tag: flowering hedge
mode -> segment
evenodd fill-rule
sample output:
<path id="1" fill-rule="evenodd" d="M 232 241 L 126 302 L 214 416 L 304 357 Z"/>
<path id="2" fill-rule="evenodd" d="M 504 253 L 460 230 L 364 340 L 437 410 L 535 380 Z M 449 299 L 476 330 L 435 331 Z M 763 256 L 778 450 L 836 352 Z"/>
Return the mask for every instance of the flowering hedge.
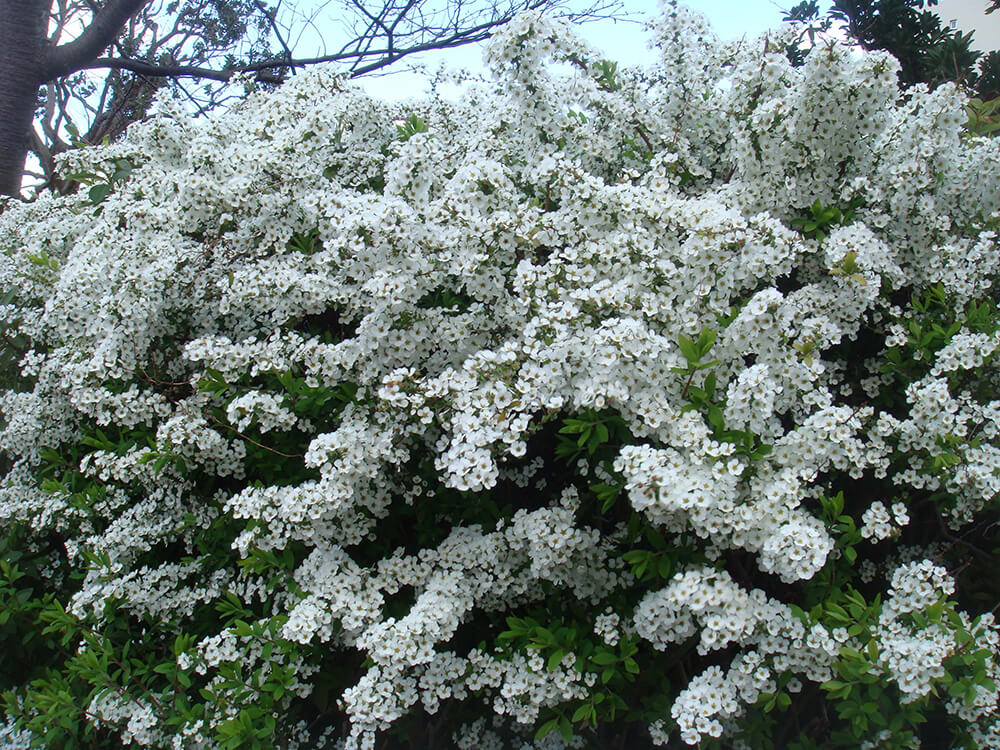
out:
<path id="1" fill-rule="evenodd" d="M 20 365 L 2 398 L 0 513 L 0 678 L 6 747 L 336 747 L 633 748 L 679 740 L 704 747 L 998 747 L 997 499 L 1000 483 L 997 304 L 1000 144 L 964 133 L 964 96 L 952 86 L 898 92 L 894 59 L 822 43 L 796 68 L 785 53 L 795 30 L 720 45 L 698 16 L 669 4 L 653 31 L 660 61 L 647 69 L 617 69 L 556 21 L 528 13 L 497 33 L 486 54 L 496 82 L 475 85 L 461 104 L 436 96 L 398 106 L 373 101 L 325 69 L 300 75 L 273 93 L 251 93 L 222 118 L 195 121 L 168 103 L 120 144 L 71 152 L 65 164 L 85 186 L 75 195 L 7 205 L 0 218 L 3 351 Z"/>

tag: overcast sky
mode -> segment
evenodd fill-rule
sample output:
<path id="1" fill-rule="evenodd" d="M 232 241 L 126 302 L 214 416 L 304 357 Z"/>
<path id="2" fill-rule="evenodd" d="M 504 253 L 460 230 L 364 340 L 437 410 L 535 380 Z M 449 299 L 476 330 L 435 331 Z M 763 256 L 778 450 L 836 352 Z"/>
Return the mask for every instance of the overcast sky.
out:
<path id="1" fill-rule="evenodd" d="M 724 39 L 733 39 L 745 35 L 754 35 L 780 24 L 783 11 L 795 4 L 795 0 L 698 0 L 688 4 L 706 15 L 718 35 Z M 647 36 L 641 23 L 614 22 L 607 21 L 584 24 L 580 30 L 590 43 L 605 52 L 607 57 L 623 65 L 640 64 L 653 58 L 647 46 Z M 362 79 L 362 85 L 374 96 L 397 99 L 420 94 L 423 87 L 423 79 L 407 73 L 396 73 L 391 75 Z M 471 45 L 467 47 L 419 56 L 419 62 L 435 69 L 443 60 L 449 67 L 481 70 L 481 46 Z M 651 18 L 659 6 L 658 0 L 624 0 L 625 9 L 637 20 Z"/>

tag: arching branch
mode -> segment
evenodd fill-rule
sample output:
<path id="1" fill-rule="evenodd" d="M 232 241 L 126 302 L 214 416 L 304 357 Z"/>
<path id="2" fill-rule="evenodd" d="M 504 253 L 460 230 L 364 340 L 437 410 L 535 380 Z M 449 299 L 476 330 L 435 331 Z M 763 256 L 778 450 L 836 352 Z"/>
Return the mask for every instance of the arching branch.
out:
<path id="1" fill-rule="evenodd" d="M 148 4 L 150 0 L 110 0 L 107 4 L 97 11 L 83 32 L 73 41 L 50 49 L 46 57 L 43 79 L 48 81 L 83 69 L 114 42 L 126 22 Z"/>

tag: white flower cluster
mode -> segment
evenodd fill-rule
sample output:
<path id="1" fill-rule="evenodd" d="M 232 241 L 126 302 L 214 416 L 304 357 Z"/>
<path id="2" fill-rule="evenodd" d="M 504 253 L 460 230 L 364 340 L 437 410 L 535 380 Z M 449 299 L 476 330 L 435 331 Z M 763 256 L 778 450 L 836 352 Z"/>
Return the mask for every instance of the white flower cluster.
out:
<path id="1" fill-rule="evenodd" d="M 580 698 L 586 690 L 574 684 L 584 678 L 571 667 L 576 658 L 568 653 L 564 670 L 548 671 L 536 660 L 501 662 L 484 653 L 472 653 L 466 658 L 437 651 L 476 608 L 501 609 L 506 601 L 537 595 L 538 581 L 546 580 L 568 587 L 580 599 L 598 599 L 621 584 L 620 565 L 610 564 L 595 532 L 576 529 L 572 513 L 562 508 L 544 508 L 531 513 L 519 512 L 507 527 L 486 535 L 475 527 L 458 527 L 434 550 L 424 549 L 419 557 L 403 555 L 401 550 L 380 562 L 376 571 L 365 572 L 340 548 L 316 549 L 296 573 L 299 584 L 309 594 L 292 608 L 282 635 L 303 644 L 317 638 L 362 649 L 375 664 L 366 674 L 367 690 L 352 691 L 344 703 L 357 728 L 357 737 L 365 742 L 419 700 L 432 713 L 444 698 L 466 696 L 468 690 L 499 689 L 493 708 L 529 724 L 542 706 L 565 700 L 567 692 Z M 384 602 L 405 586 L 418 592 L 407 616 L 382 619 Z M 398 698 L 405 686 L 406 700 Z M 397 696 L 387 704 L 385 695 Z"/>
<path id="2" fill-rule="evenodd" d="M 926 623 L 915 619 L 915 615 L 925 619 L 933 606 L 942 604 L 955 590 L 955 582 L 944 569 L 927 560 L 902 565 L 893 572 L 888 596 L 883 605 L 875 635 L 880 645 L 879 662 L 899 686 L 904 702 L 913 702 L 930 693 L 946 672 L 945 663 L 949 658 L 972 652 L 984 653 L 986 676 L 994 681 L 994 687 L 976 686 L 975 700 L 968 704 L 964 699 L 948 701 L 948 711 L 969 723 L 974 732 L 983 733 L 980 719 L 987 724 L 995 721 L 1000 705 L 1000 690 L 995 681 L 1000 672 L 1000 631 L 991 612 L 984 614 L 973 623 L 967 614 L 953 611 L 953 617 L 947 616 L 947 608 L 939 607 L 939 614 Z"/>
<path id="3" fill-rule="evenodd" d="M 30 750 L 38 744 L 33 734 L 29 731 L 17 727 L 12 719 L 8 719 L 4 724 L 0 725 L 0 741 L 6 749 L 13 750 Z"/>
<path id="4" fill-rule="evenodd" d="M 809 629 L 784 605 L 770 598 L 762 590 L 745 591 L 725 572 L 705 567 L 690 569 L 674 576 L 666 588 L 647 594 L 635 609 L 634 622 L 637 633 L 661 650 L 699 633 L 698 652 L 705 653 L 737 644 L 747 649 L 733 660 L 728 671 L 713 666 L 699 674 L 681 692 L 670 711 L 686 743 L 698 744 L 704 736 L 720 737 L 726 721 L 740 715 L 764 693 L 774 691 L 774 674 L 793 671 L 818 682 L 828 679 L 840 645 L 824 627 L 817 625 Z"/>
<path id="5" fill-rule="evenodd" d="M 72 151 L 64 163 L 74 171 L 127 158 L 135 167 L 95 210 L 84 195 L 48 196 L 0 212 L 0 320 L 28 345 L 17 386 L 0 395 L 0 450 L 12 467 L 0 481 L 0 523 L 66 540 L 50 568 L 78 567 L 82 584 L 64 602 L 75 616 L 100 620 L 108 601 L 154 628 L 212 622 L 218 597 L 235 592 L 304 657 L 287 660 L 295 690 L 308 694 L 317 663 L 336 651 L 369 660 L 337 697 L 349 723 L 345 748 L 364 747 L 405 715 L 473 697 L 512 724 L 531 725 L 543 709 L 586 699 L 596 679 L 568 651 L 561 660 L 459 645 L 465 629 L 565 597 L 600 612 L 579 631 L 613 648 L 637 634 L 657 650 L 697 637 L 699 654 L 734 648 L 730 666 L 704 669 L 679 689 L 671 714 L 689 744 L 720 735 L 785 673 L 824 682 L 842 642 L 820 625 L 809 629 L 777 595 L 816 577 L 837 553 L 836 529 L 819 513 L 817 499 L 846 486 L 881 484 L 878 497 L 907 497 L 889 509 L 869 496 L 848 498 L 870 541 L 903 539 L 921 520 L 909 497 L 944 492 L 953 526 L 971 522 L 1000 495 L 1000 404 L 992 371 L 1000 337 L 966 321 L 966 302 L 990 298 L 1000 269 L 995 220 L 1000 204 L 1000 141 L 961 136 L 965 99 L 955 87 L 915 88 L 900 102 L 892 58 L 821 44 L 797 68 L 783 52 L 791 30 L 719 45 L 699 15 L 670 3 L 652 30 L 661 60 L 649 69 L 615 69 L 559 21 L 532 11 L 498 30 L 485 55 L 497 82 L 473 86 L 457 104 L 440 97 L 394 105 L 373 101 L 326 67 L 311 69 L 272 92 L 253 92 L 218 119 L 196 120 L 167 100 L 120 145 Z M 908 696 L 924 695 L 956 648 L 953 628 L 912 626 L 904 616 L 933 604 L 950 583 L 919 560 L 897 577 L 879 625 L 884 666 Z M 956 332 L 899 378 L 882 366 L 888 349 L 904 350 L 916 319 L 899 302 L 933 287 L 944 290 Z M 222 625 L 199 638 L 204 658 L 182 660 L 222 689 L 214 670 L 231 662 L 269 673 L 261 643 Z M 670 550 L 697 549 L 660 591 L 627 572 L 622 556 L 646 530 L 661 535 Z M 105 696 L 92 713 L 127 724 L 127 738 L 153 742 L 164 730 L 146 708 Z M 816 203 L 855 209 L 851 221 L 814 235 L 797 228 Z M 589 432 L 572 434 L 571 474 L 551 448 L 566 417 L 593 421 Z M 205 738 L 237 709 L 214 707 L 179 735 Z M 593 511 L 594 480 L 624 491 L 604 518 Z M 471 728 L 459 743 L 499 744 L 485 724 Z M 400 135 L 415 114 L 427 131 Z M 740 586 L 746 575 L 760 576 L 761 589 Z M 690 347 L 715 335 L 696 360 Z"/>
<path id="6" fill-rule="evenodd" d="M 745 465 L 737 459 L 713 460 L 713 451 L 723 447 L 717 443 L 688 458 L 673 449 L 655 449 L 648 446 L 624 446 L 615 463 L 615 469 L 624 475 L 633 506 L 643 511 L 653 520 L 679 532 L 690 526 L 696 534 L 723 547 L 741 548 L 760 553 L 760 567 L 790 582 L 812 576 L 825 562 L 834 544 L 823 524 L 800 509 L 801 483 L 790 470 L 782 470 L 775 476 L 764 470 L 748 484 L 739 482 Z"/>
<path id="7" fill-rule="evenodd" d="M 910 702 L 926 694 L 936 680 L 944 675 L 943 661 L 955 650 L 956 644 L 953 633 L 945 622 L 912 630 L 906 627 L 905 615 L 923 611 L 954 592 L 954 583 L 943 568 L 935 567 L 929 560 L 900 567 L 893 575 L 892 585 L 880 616 L 878 634 L 882 647 L 880 661 L 895 678 L 906 701 Z"/>
<path id="8" fill-rule="evenodd" d="M 253 391 L 233 399 L 227 406 L 227 415 L 228 421 L 240 430 L 244 430 L 252 423 L 256 424 L 261 433 L 276 429 L 286 430 L 296 425 L 297 419 L 293 412 L 286 408 L 278 397 L 272 394 Z"/>
<path id="9" fill-rule="evenodd" d="M 595 618 L 594 631 L 608 646 L 617 646 L 621 635 L 619 627 L 621 620 L 620 616 L 609 607 L 605 612 Z"/>
<path id="10" fill-rule="evenodd" d="M 500 717 L 494 716 L 493 728 L 486 727 L 486 718 L 481 718 L 462 726 L 453 736 L 456 747 L 460 750 L 503 750 L 508 747 L 518 750 L 565 750 L 569 748 L 586 748 L 586 740 L 577 734 L 567 741 L 558 733 L 551 733 L 540 739 L 531 740 L 517 740 L 512 743 L 504 741 L 504 735 L 511 734 Z"/>
<path id="11" fill-rule="evenodd" d="M 123 698 L 114 691 L 107 689 L 97 693 L 86 710 L 98 719 L 98 723 L 105 722 L 113 726 L 124 726 L 121 736 L 123 743 L 134 743 L 140 746 L 152 746 L 156 743 L 162 746 L 165 736 L 162 730 L 156 730 L 157 719 L 151 705 Z"/>
<path id="12" fill-rule="evenodd" d="M 909 523 L 910 519 L 905 504 L 901 502 L 893 503 L 890 512 L 881 501 L 875 501 L 864 512 L 861 517 L 862 523 L 860 533 L 864 538 L 879 541 L 898 535 L 901 528 Z"/>

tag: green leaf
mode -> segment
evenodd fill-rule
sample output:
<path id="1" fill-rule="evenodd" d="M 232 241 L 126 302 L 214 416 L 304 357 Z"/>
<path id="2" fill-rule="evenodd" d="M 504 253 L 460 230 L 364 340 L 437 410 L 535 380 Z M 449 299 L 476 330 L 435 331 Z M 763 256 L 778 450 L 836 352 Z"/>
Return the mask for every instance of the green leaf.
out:
<path id="1" fill-rule="evenodd" d="M 572 740 L 573 734 L 572 726 L 569 720 L 566 716 L 561 716 L 559 720 L 559 733 L 566 742 L 570 742 Z"/>
<path id="2" fill-rule="evenodd" d="M 88 192 L 88 198 L 92 204 L 99 204 L 112 192 L 112 185 L 103 183 L 102 184 L 94 185 Z"/>
<path id="3" fill-rule="evenodd" d="M 964 696 L 966 690 L 966 686 L 963 682 L 956 681 L 949 686 L 948 690 L 948 694 L 953 697 L 957 697 Z"/>
<path id="4" fill-rule="evenodd" d="M 836 603 L 830 602 L 826 604 L 826 610 L 828 617 L 836 622 L 849 622 L 851 618 L 845 609 Z"/>
<path id="5" fill-rule="evenodd" d="M 704 389 L 709 400 L 714 399 L 717 382 L 715 371 L 709 373 L 706 377 L 704 385 Z"/>
<path id="6" fill-rule="evenodd" d="M 560 665 L 565 653 L 563 649 L 556 649 L 550 656 L 547 663 L 547 667 L 549 671 L 555 671 Z"/>
<path id="7" fill-rule="evenodd" d="M 705 355 L 713 346 L 717 336 L 717 332 L 709 328 L 704 328 L 700 333 L 698 341 L 699 355 L 698 359 Z"/>
<path id="8" fill-rule="evenodd" d="M 528 626 L 525 621 L 519 618 L 510 616 L 506 618 L 506 623 L 510 631 L 518 635 L 526 633 L 528 629 Z"/>
<path id="9" fill-rule="evenodd" d="M 602 500 L 602 513 L 606 512 L 612 507 L 622 491 L 622 486 L 614 486 L 601 483 L 590 485 L 589 489 L 594 493 L 599 500 Z"/>
<path id="10" fill-rule="evenodd" d="M 556 645 L 557 642 L 552 632 L 548 629 L 538 625 L 534 630 L 534 637 L 536 641 L 548 645 Z"/>
<path id="11" fill-rule="evenodd" d="M 559 431 L 560 434 L 576 434 L 582 431 L 588 427 L 588 423 L 574 418 L 568 418 L 564 420 L 564 425 Z"/>
<path id="12" fill-rule="evenodd" d="M 707 414 L 708 421 L 711 427 L 717 432 L 723 431 L 724 427 L 724 418 L 722 410 L 719 406 L 713 404 L 713 405 L 709 407 Z"/>
<path id="13" fill-rule="evenodd" d="M 559 724 L 558 719 L 551 719 L 540 726 L 535 734 L 535 739 L 540 740 L 547 736 L 557 729 Z"/>
<path id="14" fill-rule="evenodd" d="M 692 364 L 696 363 L 700 358 L 700 354 L 697 346 L 693 340 L 681 334 L 678 339 L 678 344 L 685 359 Z"/>
<path id="15" fill-rule="evenodd" d="M 127 179 L 133 169 L 133 165 L 128 161 L 123 159 L 116 160 L 116 169 L 112 176 L 113 181 L 121 181 Z"/>

